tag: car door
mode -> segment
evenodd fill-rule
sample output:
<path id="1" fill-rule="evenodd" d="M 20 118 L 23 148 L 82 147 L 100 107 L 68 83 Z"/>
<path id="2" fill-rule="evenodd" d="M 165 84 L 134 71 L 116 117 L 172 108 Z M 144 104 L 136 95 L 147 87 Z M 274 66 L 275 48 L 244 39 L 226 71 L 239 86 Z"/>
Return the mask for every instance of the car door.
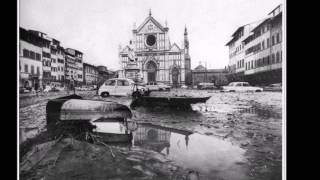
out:
<path id="1" fill-rule="evenodd" d="M 103 91 L 108 92 L 109 92 L 109 95 L 115 95 L 115 92 L 116 80 L 112 79 L 114 80 L 107 80 L 104 85 Z"/>
<path id="2" fill-rule="evenodd" d="M 127 80 L 117 80 L 117 85 L 115 91 L 116 89 L 116 94 L 122 96 L 126 96 L 131 94 L 132 90 L 130 84 Z"/>
<path id="3" fill-rule="evenodd" d="M 234 87 L 234 88 L 236 92 L 240 92 L 244 90 L 243 89 L 242 83 L 236 83 Z"/>

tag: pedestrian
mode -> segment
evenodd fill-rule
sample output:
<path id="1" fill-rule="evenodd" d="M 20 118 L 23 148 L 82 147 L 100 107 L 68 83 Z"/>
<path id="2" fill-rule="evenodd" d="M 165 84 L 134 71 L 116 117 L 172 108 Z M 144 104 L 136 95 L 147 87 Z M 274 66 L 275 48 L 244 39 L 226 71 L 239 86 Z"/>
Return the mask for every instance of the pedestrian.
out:
<path id="1" fill-rule="evenodd" d="M 38 92 L 39 84 L 37 83 L 35 83 L 35 91 L 37 96 L 38 96 Z"/>

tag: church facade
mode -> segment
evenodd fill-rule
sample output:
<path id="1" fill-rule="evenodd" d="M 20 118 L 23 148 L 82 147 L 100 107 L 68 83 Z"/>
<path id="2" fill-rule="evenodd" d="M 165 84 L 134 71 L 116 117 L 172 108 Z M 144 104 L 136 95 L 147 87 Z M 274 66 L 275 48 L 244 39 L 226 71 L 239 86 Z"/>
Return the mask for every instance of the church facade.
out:
<path id="1" fill-rule="evenodd" d="M 171 43 L 168 34 L 169 29 L 167 25 L 163 26 L 156 20 L 152 16 L 150 11 L 148 16 L 138 28 L 134 27 L 132 31 L 133 36 L 128 45 L 124 47 L 119 47 L 119 58 L 121 66 L 119 73 L 119 78 L 129 78 L 139 82 L 147 83 L 150 82 L 160 82 L 177 87 L 185 84 L 190 86 L 192 77 L 191 72 L 191 59 L 189 53 L 189 45 L 187 29 L 185 27 L 183 48 L 179 47 L 176 43 Z"/>

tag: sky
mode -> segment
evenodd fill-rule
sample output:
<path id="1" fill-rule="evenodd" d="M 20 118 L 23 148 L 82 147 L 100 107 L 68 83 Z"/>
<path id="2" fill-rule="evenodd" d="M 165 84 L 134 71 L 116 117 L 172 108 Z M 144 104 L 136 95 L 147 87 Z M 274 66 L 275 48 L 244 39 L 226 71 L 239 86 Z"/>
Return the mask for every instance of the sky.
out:
<path id="1" fill-rule="evenodd" d="M 192 69 L 201 63 L 207 62 L 207 67 L 212 69 L 223 68 L 227 66 L 229 58 L 228 53 L 228 47 L 224 45 L 231 39 L 231 35 L 239 26 L 265 18 L 267 14 L 283 1 L 281 0 L 19 0 L 19 26 L 26 29 L 30 29 L 40 31 L 46 33 L 47 35 L 60 41 L 63 47 L 76 49 L 84 53 L 83 57 L 85 62 L 95 65 L 104 65 L 109 69 L 116 70 L 120 68 L 118 54 L 118 47 L 127 45 L 132 37 L 132 31 L 134 23 L 136 23 L 137 28 L 147 17 L 151 8 L 152 15 L 160 24 L 165 25 L 166 20 L 169 28 L 169 37 L 172 44 L 175 42 L 182 48 L 184 28 L 186 26 L 188 30 L 188 35 L 190 47 L 191 65 Z"/>

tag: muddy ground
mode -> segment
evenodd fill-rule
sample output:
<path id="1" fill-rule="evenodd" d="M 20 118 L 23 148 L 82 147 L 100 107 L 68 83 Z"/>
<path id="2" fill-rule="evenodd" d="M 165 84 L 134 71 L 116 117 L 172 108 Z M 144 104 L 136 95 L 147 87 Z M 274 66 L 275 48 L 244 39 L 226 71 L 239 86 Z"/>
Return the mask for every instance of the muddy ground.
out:
<path id="1" fill-rule="evenodd" d="M 137 124 L 133 136 L 133 143 L 124 145 L 114 144 L 100 145 L 102 144 L 76 140 L 65 136 L 61 139 L 49 139 L 44 136 L 43 140 L 36 143 L 46 148 L 34 148 L 30 150 L 20 160 L 21 179 L 116 179 L 234 179 L 257 179 L 262 180 L 281 179 L 281 147 L 282 137 L 281 133 L 282 123 L 282 96 L 281 92 L 241 93 L 224 93 L 217 91 L 183 90 L 173 90 L 168 94 L 171 96 L 185 94 L 192 96 L 212 96 L 206 103 L 192 105 L 193 111 L 186 112 L 164 107 L 138 107 L 132 110 L 133 116 L 129 121 Z M 62 96 L 67 93 L 53 93 L 45 95 L 20 97 L 20 107 L 19 111 L 20 123 L 20 143 L 24 143 L 40 134 L 45 134 L 45 108 L 48 100 Z M 103 98 L 96 96 L 94 92 L 77 92 L 86 99 L 112 100 L 130 106 L 131 99 L 115 97 Z M 155 95 L 163 95 L 168 92 L 151 92 Z M 29 152 L 31 162 L 25 164 Z"/>

